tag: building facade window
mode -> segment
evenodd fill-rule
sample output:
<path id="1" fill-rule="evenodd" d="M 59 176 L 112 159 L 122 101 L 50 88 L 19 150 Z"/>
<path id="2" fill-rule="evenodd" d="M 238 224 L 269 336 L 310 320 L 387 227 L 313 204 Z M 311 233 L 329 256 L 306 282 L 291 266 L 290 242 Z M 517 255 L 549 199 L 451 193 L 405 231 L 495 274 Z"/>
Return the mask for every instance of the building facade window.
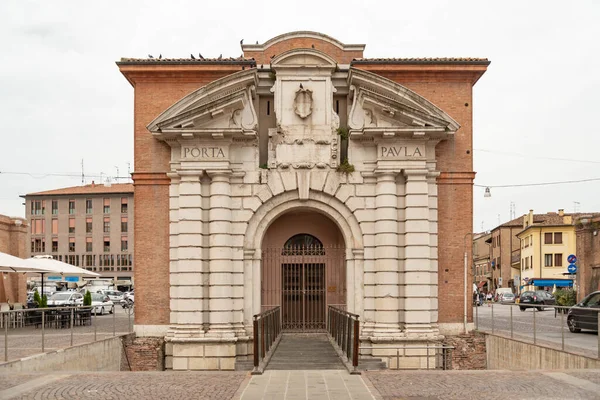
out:
<path id="1" fill-rule="evenodd" d="M 74 252 L 76 251 L 75 242 L 75 238 L 70 238 L 69 241 L 69 252 Z"/>
<path id="2" fill-rule="evenodd" d="M 544 236 L 544 244 L 551 244 L 553 243 L 552 239 L 553 235 L 552 233 L 545 233 Z"/>
<path id="3" fill-rule="evenodd" d="M 121 232 L 124 233 L 128 232 L 128 218 L 126 217 L 122 217 L 121 220 Z"/>
<path id="4" fill-rule="evenodd" d="M 51 228 L 53 236 L 58 234 L 58 219 L 54 218 L 53 220 L 52 218 L 52 226 Z"/>
<path id="5" fill-rule="evenodd" d="M 104 198 L 103 201 L 103 210 L 104 214 L 109 214 L 110 212 L 110 199 L 108 198 Z"/>
<path id="6" fill-rule="evenodd" d="M 92 239 L 93 238 L 89 237 L 87 238 L 86 239 L 86 252 L 92 252 L 93 250 Z"/>
<path id="7" fill-rule="evenodd" d="M 31 215 L 43 215 L 42 202 L 41 200 L 35 200 L 31 201 Z"/>
<path id="8" fill-rule="evenodd" d="M 74 218 L 70 218 L 69 221 L 69 233 L 71 234 L 75 233 L 75 220 Z"/>
<path id="9" fill-rule="evenodd" d="M 104 252 L 110 252 L 110 239 L 106 237 L 105 237 L 103 242 L 104 244 Z"/>
<path id="10" fill-rule="evenodd" d="M 555 259 L 554 266 L 558 267 L 562 267 L 563 263 L 562 264 L 563 254 L 561 253 L 556 253 L 558 254 L 554 254 Z"/>
<path id="11" fill-rule="evenodd" d="M 105 233 L 109 233 L 110 231 L 110 218 L 108 217 L 104 217 L 103 224 L 103 232 Z"/>
<path id="12" fill-rule="evenodd" d="M 554 244 L 561 244 L 563 243 L 562 232 L 558 232 L 554 233 Z"/>
<path id="13" fill-rule="evenodd" d="M 52 252 L 58 252 L 58 241 L 56 240 L 52 240 Z"/>
<path id="14" fill-rule="evenodd" d="M 126 198 L 121 198 L 121 212 L 122 214 L 126 214 L 128 211 L 128 199 Z"/>
<path id="15" fill-rule="evenodd" d="M 125 237 L 121 239 L 121 251 L 124 252 L 128 250 L 128 242 L 126 237 Z"/>
<path id="16" fill-rule="evenodd" d="M 546 267 L 550 267 L 552 266 L 553 256 L 552 254 L 545 254 L 544 257 L 544 266 Z"/>
<path id="17" fill-rule="evenodd" d="M 86 214 L 92 214 L 93 212 L 93 208 L 92 204 L 93 204 L 91 199 L 86 199 Z"/>
<path id="18" fill-rule="evenodd" d="M 88 218 L 86 218 L 86 233 L 88 233 L 88 234 L 92 233 L 93 226 L 92 222 L 92 218 L 90 217 Z"/>
<path id="19" fill-rule="evenodd" d="M 71 215 L 75 214 L 75 200 L 69 200 L 69 214 Z"/>
<path id="20" fill-rule="evenodd" d="M 52 211 L 52 215 L 58 215 L 58 201 L 56 200 L 52 200 L 52 205 L 51 203 Z"/>

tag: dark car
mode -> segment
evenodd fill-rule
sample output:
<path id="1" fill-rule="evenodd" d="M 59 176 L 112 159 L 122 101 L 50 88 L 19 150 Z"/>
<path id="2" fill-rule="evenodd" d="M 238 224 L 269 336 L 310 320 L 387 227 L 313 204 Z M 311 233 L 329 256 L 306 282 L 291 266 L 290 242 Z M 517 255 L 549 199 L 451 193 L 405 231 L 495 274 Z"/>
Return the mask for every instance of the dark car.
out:
<path id="1" fill-rule="evenodd" d="M 522 293 L 519 298 L 519 307 L 521 311 L 525 311 L 526 308 L 531 307 L 535 307 L 538 311 L 542 311 L 544 309 L 544 305 L 555 305 L 555 299 L 553 295 L 548 292 L 541 290 L 536 291 L 526 291 Z"/>
<path id="2" fill-rule="evenodd" d="M 600 291 L 596 291 L 585 297 L 581 302 L 570 308 L 568 312 L 567 322 L 570 332 L 577 333 L 584 329 L 598 331 L 598 314 L 600 311 Z"/>

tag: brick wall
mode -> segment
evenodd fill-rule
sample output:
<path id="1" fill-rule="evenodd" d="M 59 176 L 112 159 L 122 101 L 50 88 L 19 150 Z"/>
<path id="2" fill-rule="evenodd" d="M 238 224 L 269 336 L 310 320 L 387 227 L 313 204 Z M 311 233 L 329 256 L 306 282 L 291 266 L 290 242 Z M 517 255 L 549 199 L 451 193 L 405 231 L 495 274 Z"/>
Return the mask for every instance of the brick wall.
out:
<path id="1" fill-rule="evenodd" d="M 123 353 L 121 363 L 121 370 L 128 371 L 160 371 L 164 370 L 164 338 L 136 338 L 134 333 L 123 337 L 123 345 L 125 350 Z"/>
<path id="2" fill-rule="evenodd" d="M 10 254 L 22 258 L 26 257 L 27 220 L 19 218 L 11 218 L 0 214 L 0 252 Z M 8 299 L 12 303 L 26 303 L 26 278 L 23 274 L 9 273 L 3 274 L 0 278 L 0 302 L 7 302 Z M 16 221 L 20 221 L 21 225 L 17 226 Z"/>
<path id="3" fill-rule="evenodd" d="M 578 223 L 576 231 L 576 254 L 578 258 L 577 264 L 578 264 L 577 278 L 578 288 L 577 298 L 580 300 L 593 291 L 600 290 L 600 218 L 593 218 L 589 223 L 583 224 Z"/>
<path id="4" fill-rule="evenodd" d="M 483 370 L 487 369 L 486 352 L 486 344 L 485 335 L 474 331 L 473 331 L 468 334 L 463 334 L 455 336 L 447 336 L 444 341 L 445 345 L 453 346 L 451 361 L 451 369 L 458 370 Z"/>

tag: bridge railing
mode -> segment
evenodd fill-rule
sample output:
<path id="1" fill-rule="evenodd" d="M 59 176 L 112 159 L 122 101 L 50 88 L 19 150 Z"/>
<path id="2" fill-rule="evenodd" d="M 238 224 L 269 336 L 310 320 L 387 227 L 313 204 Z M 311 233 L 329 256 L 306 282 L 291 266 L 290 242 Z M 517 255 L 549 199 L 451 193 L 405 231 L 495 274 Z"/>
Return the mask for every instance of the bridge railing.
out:
<path id="1" fill-rule="evenodd" d="M 327 323 L 327 329 L 329 334 L 340 348 L 354 369 L 356 370 L 358 366 L 359 354 L 359 337 L 360 327 L 359 316 L 341 309 L 335 306 L 328 306 Z"/>
<path id="2" fill-rule="evenodd" d="M 253 316 L 253 355 L 254 373 L 261 373 L 261 362 L 271 355 L 270 350 L 272 350 L 275 343 L 281 335 L 281 306 L 277 306 L 273 308 Z"/>

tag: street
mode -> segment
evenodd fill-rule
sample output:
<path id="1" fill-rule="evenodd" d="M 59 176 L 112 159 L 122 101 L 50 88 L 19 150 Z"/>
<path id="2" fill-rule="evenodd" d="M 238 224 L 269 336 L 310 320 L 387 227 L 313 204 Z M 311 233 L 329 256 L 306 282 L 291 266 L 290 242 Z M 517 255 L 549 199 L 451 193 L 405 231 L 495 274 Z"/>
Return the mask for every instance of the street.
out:
<path id="1" fill-rule="evenodd" d="M 483 331 L 511 337 L 511 324 L 513 338 L 533 343 L 535 338 L 535 343 L 562 350 L 563 337 L 564 339 L 564 350 L 595 358 L 599 357 L 598 350 L 598 333 L 590 331 L 583 331 L 579 333 L 571 333 L 567 327 L 565 314 L 555 314 L 554 308 L 547 308 L 543 311 L 538 311 L 533 308 L 529 308 L 524 311 L 520 311 L 518 304 L 493 304 L 474 307 L 473 314 L 476 329 Z M 534 333 L 534 322 L 535 324 L 535 336 Z"/>

